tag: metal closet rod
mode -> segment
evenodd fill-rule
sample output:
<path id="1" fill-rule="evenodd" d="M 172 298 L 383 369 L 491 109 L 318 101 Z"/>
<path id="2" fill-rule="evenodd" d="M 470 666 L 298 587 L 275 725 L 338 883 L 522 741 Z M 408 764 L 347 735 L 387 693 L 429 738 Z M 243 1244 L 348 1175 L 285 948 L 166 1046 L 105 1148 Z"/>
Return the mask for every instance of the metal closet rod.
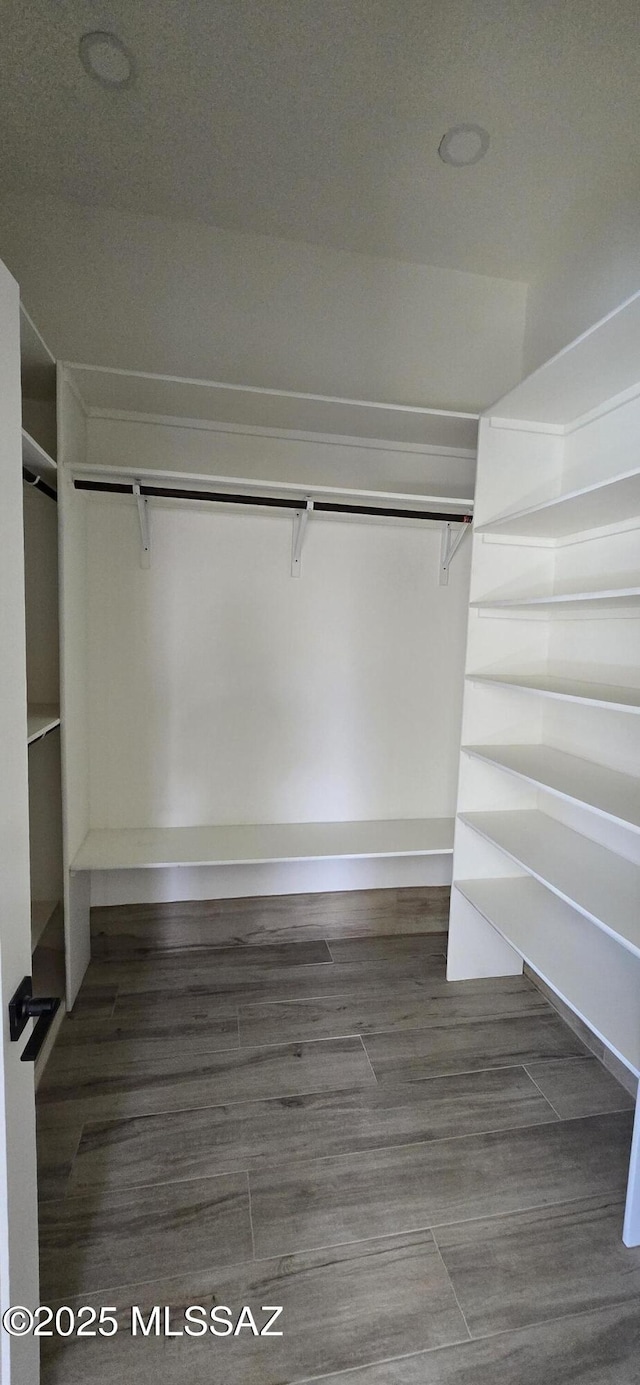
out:
<path id="1" fill-rule="evenodd" d="M 25 483 L 39 490 L 57 503 L 57 492 L 51 487 L 40 477 L 23 467 L 22 475 Z"/>
<path id="2" fill-rule="evenodd" d="M 212 502 L 288 509 L 298 511 L 306 506 L 306 498 L 280 498 L 184 489 L 140 484 L 139 491 L 141 496 Z M 363 505 L 313 500 L 313 512 L 361 515 L 468 524 L 472 523 L 472 515 L 467 512 L 458 513 Z M 109 482 L 75 479 L 74 486 L 79 490 L 127 494 L 133 494 L 133 483 Z"/>

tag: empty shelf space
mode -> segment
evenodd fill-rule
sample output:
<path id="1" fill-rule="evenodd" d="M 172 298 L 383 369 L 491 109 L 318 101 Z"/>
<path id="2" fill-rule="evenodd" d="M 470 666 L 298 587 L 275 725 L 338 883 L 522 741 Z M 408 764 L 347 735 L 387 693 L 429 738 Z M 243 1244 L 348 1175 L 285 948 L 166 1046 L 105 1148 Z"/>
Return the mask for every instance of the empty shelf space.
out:
<path id="1" fill-rule="evenodd" d="M 31 904 L 31 938 L 32 952 L 35 950 L 58 906 L 58 900 L 33 900 Z"/>
<path id="2" fill-rule="evenodd" d="M 55 485 L 57 470 L 56 462 L 36 440 L 23 428 L 22 433 L 22 464 L 30 472 L 44 480 L 51 485 Z"/>
<path id="3" fill-rule="evenodd" d="M 620 524 L 628 525 L 630 520 L 640 520 L 640 469 L 573 490 L 548 501 L 500 516 L 490 522 L 477 526 L 478 533 L 561 541 L 575 535 Z"/>
<path id="4" fill-rule="evenodd" d="M 567 611 L 587 609 L 592 603 L 599 609 L 616 609 L 640 606 L 640 586 L 628 586 L 626 587 L 576 591 L 541 595 L 481 600 L 470 602 L 471 607 L 482 611 L 541 610 L 560 615 Z"/>
<path id="5" fill-rule="evenodd" d="M 27 719 L 27 743 L 29 744 L 40 739 L 60 724 L 60 713 L 58 708 L 52 705 L 33 705 L 28 706 Z"/>
<path id="6" fill-rule="evenodd" d="M 637 778 L 542 744 L 502 745 L 466 745 L 462 750 L 467 754 L 506 771 L 569 802 L 591 809 L 600 815 L 640 833 L 640 784 Z"/>
<path id="7" fill-rule="evenodd" d="M 461 813 L 460 820 L 502 851 L 552 891 L 618 940 L 622 944 L 640 958 L 640 867 L 538 810 Z"/>
<path id="8" fill-rule="evenodd" d="M 616 942 L 531 877 L 512 879 L 487 879 L 455 882 L 455 887 L 554 991 L 617 1055 L 637 1075 L 640 1071 L 640 963 Z"/>
<path id="9" fill-rule="evenodd" d="M 612 684 L 604 684 L 558 676 L 548 673 L 539 675 L 527 674 L 516 675 L 468 673 L 466 678 L 473 683 L 520 690 L 567 701 L 589 704 L 609 709 L 636 713 L 640 712 L 640 689 Z"/>
<path id="10" fill-rule="evenodd" d="M 90 830 L 72 865 L 73 870 L 97 870 L 212 865 L 237 865 L 317 859 L 414 856 L 451 853 L 453 849 L 453 818 L 320 823 L 209 826 L 150 829 Z"/>

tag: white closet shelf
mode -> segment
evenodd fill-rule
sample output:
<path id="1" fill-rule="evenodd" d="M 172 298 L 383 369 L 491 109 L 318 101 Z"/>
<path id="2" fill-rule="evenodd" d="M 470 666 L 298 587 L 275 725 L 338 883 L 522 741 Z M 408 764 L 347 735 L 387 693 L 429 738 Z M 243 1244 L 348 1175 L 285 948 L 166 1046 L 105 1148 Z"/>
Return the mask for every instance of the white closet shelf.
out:
<path id="1" fill-rule="evenodd" d="M 58 907 L 58 900 L 33 900 L 31 904 L 31 944 L 33 952 L 37 946 L 47 926 Z"/>
<path id="2" fill-rule="evenodd" d="M 640 797 L 637 778 L 542 744 L 497 745 L 471 745 L 462 747 L 464 753 L 508 772 L 571 803 L 588 808 L 604 818 L 640 833 Z"/>
<path id="3" fill-rule="evenodd" d="M 560 615 L 567 610 L 584 609 L 593 603 L 600 609 L 607 608 L 615 609 L 640 605 L 640 586 L 629 586 L 625 587 L 575 591 L 498 599 L 487 599 L 470 602 L 471 608 L 486 611 L 525 610 L 546 610 L 552 614 L 556 612 Z"/>
<path id="4" fill-rule="evenodd" d="M 453 849 L 453 818 L 428 818 L 402 820 L 182 827 L 178 828 L 93 830 L 88 833 L 71 867 L 73 871 L 222 865 L 240 865 L 320 859 L 411 856 L 451 854 Z"/>
<path id="5" fill-rule="evenodd" d="M 528 878 L 455 881 L 455 887 L 571 1009 L 636 1075 L 640 1075 L 640 962 L 604 932 L 585 923 L 584 917 L 552 894 L 536 880 Z M 587 947 L 585 938 L 585 926 L 591 929 Z"/>
<path id="6" fill-rule="evenodd" d="M 467 673 L 467 681 L 485 685 L 519 690 L 576 703 L 584 703 L 609 709 L 635 713 L 640 712 L 640 689 L 611 684 L 603 684 L 550 674 L 536 675 L 520 675 Z"/>
<path id="7" fill-rule="evenodd" d="M 484 534 L 510 535 L 515 537 L 558 540 L 567 539 L 575 535 L 603 529 L 618 524 L 628 525 L 634 519 L 640 523 L 640 469 L 634 469 L 610 479 L 579 488 L 541 503 L 499 516 L 488 522 L 477 526 L 477 532 Z"/>
<path id="8" fill-rule="evenodd" d="M 32 704 L 28 706 L 27 717 L 27 743 L 29 744 L 40 739 L 60 724 L 60 713 L 58 708 L 52 705 L 38 705 Z"/>
<path id="9" fill-rule="evenodd" d="M 57 472 L 57 466 L 55 461 L 35 439 L 23 428 L 22 433 L 22 463 L 25 468 L 50 484 L 55 484 Z"/>
<path id="10" fill-rule="evenodd" d="M 329 435 L 410 444 L 476 450 L 479 415 L 390 402 L 349 399 L 222 382 L 166 376 L 67 362 L 65 368 L 89 415 L 120 415 L 155 416 L 167 420 L 192 420 L 325 436 Z"/>
<path id="11" fill-rule="evenodd" d="M 460 813 L 461 821 L 508 856 L 531 875 L 640 958 L 640 867 L 536 809 L 494 812 Z"/>

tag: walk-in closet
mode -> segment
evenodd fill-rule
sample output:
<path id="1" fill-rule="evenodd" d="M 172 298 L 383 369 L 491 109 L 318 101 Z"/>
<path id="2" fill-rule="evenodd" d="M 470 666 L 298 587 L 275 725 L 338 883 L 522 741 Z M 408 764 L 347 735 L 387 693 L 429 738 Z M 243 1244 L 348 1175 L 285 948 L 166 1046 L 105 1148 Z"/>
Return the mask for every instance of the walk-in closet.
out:
<path id="1" fill-rule="evenodd" d="M 640 1385 L 640 108 L 638 0 L 447 0 L 159 0 L 151 6 L 27 0 L 6 10 L 0 95 L 0 982 L 0 1385 L 603 1385 Z"/>

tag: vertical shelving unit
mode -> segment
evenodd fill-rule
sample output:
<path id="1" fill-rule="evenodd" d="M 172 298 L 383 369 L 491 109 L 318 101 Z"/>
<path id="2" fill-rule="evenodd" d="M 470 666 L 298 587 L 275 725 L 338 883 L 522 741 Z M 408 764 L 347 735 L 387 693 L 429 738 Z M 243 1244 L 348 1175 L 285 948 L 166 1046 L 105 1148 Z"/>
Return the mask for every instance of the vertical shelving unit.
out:
<path id="1" fill-rule="evenodd" d="M 21 347 L 23 495 L 27 680 L 32 952 L 34 994 L 65 996 L 65 956 L 63 896 L 58 586 L 58 536 L 56 439 L 56 367 L 54 359 L 25 310 L 21 308 Z M 36 1065 L 36 1081 L 44 1066 L 65 1008 L 61 1005 Z"/>
<path id="2" fill-rule="evenodd" d="M 460 769 L 448 959 L 448 979 L 518 973 L 525 962 L 637 1080 L 640 1068 L 640 681 L 640 295 L 635 296 L 495 405 L 481 421 Z M 640 1156 L 640 1121 L 637 1117 L 624 1231 L 626 1245 L 640 1244 L 640 1203 L 635 1172 Z"/>

